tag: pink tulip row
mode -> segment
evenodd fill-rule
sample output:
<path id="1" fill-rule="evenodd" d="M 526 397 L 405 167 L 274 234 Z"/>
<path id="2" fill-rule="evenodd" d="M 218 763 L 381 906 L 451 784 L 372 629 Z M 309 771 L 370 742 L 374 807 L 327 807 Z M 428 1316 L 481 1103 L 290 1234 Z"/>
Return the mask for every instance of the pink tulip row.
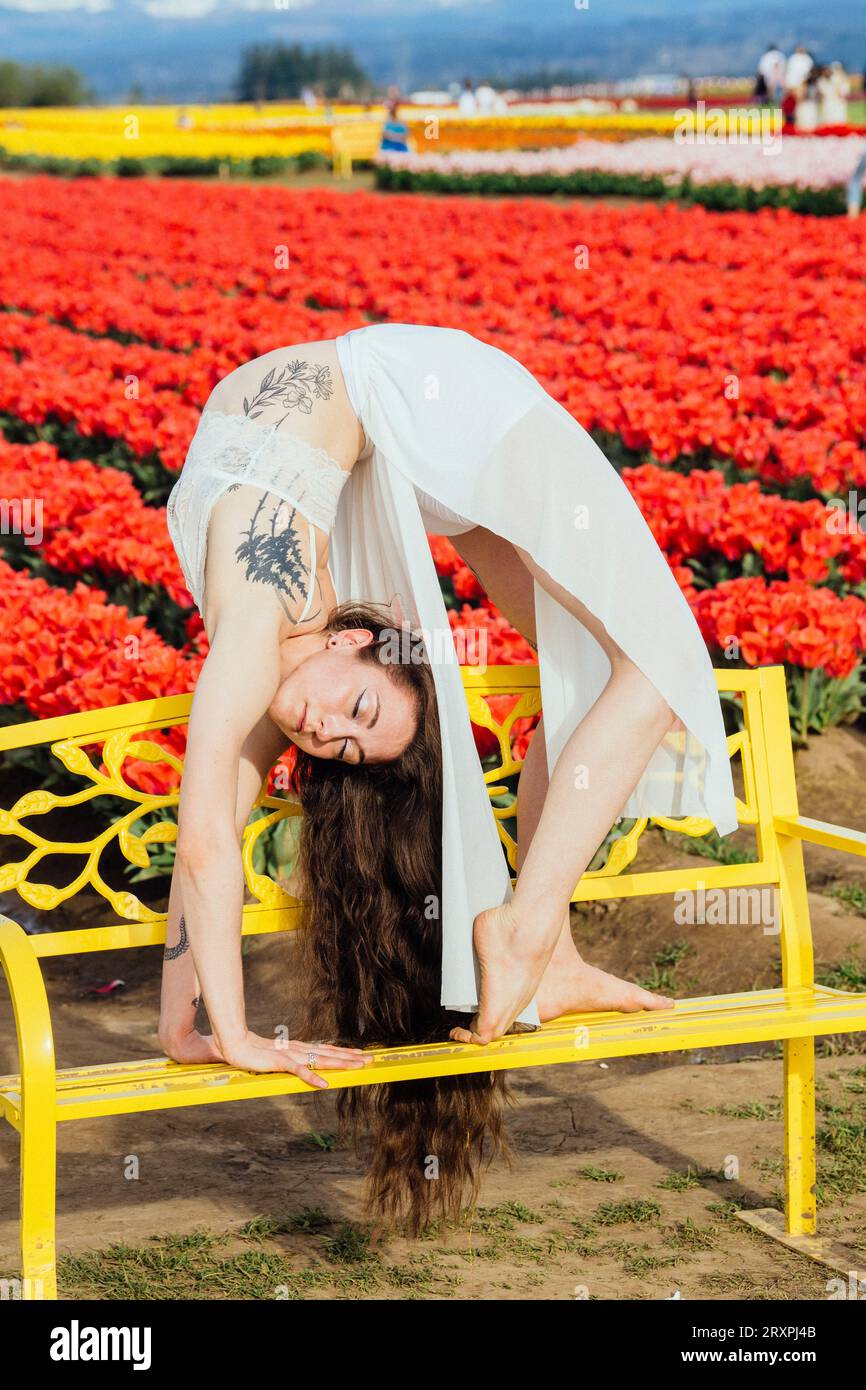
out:
<path id="1" fill-rule="evenodd" d="M 560 175 L 593 170 L 626 175 L 659 175 L 673 183 L 689 176 L 694 183 L 733 182 L 742 186 L 793 185 L 806 188 L 826 188 L 846 184 L 866 144 L 859 136 L 789 137 L 782 134 L 767 137 L 766 143 L 679 143 L 669 138 L 648 137 L 624 142 L 581 140 L 571 146 L 535 151 L 467 151 L 448 154 L 405 154 L 390 152 L 381 155 L 379 161 L 392 167 L 421 172 L 471 176 L 479 174 Z"/>

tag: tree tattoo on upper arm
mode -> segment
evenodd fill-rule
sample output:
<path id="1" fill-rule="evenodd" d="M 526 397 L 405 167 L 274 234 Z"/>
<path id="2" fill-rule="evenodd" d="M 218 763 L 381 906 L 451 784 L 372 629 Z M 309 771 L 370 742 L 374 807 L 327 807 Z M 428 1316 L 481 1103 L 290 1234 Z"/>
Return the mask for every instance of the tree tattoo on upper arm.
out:
<path id="1" fill-rule="evenodd" d="M 322 613 L 322 605 L 314 600 L 310 612 L 299 623 L 290 610 L 284 596 L 293 602 L 306 599 L 313 572 L 317 596 L 321 600 L 321 582 L 313 568 L 316 562 L 314 553 L 305 564 L 296 524 L 296 509 L 283 498 L 276 498 L 268 519 L 264 510 L 272 493 L 264 492 L 254 510 L 244 540 L 237 548 L 235 554 L 238 562 L 245 565 L 245 577 L 250 582 L 266 584 L 272 588 L 285 614 L 298 625 L 311 622 Z"/>
<path id="2" fill-rule="evenodd" d="M 282 408 L 286 413 L 283 418 L 292 410 L 298 410 L 308 415 L 312 412 L 314 399 L 328 400 L 334 391 L 330 369 L 327 365 L 318 365 L 296 359 L 289 362 L 277 375 L 276 368 L 272 368 L 263 378 L 258 392 L 250 402 L 246 396 L 243 401 L 244 413 L 253 419 L 258 418 L 265 409 L 274 406 Z"/>

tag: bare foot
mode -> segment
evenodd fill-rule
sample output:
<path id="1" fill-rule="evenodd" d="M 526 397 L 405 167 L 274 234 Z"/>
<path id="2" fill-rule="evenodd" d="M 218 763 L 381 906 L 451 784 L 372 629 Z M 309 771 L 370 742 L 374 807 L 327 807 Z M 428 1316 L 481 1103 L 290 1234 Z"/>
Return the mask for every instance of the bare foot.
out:
<path id="1" fill-rule="evenodd" d="M 450 1031 L 450 1037 L 457 1042 L 487 1043 L 503 1035 L 532 1000 L 548 960 L 526 950 L 525 934 L 509 901 L 496 907 L 482 911 L 474 920 L 473 940 L 481 972 L 481 995 L 477 1012 L 468 1028 L 456 1027 Z"/>
<path id="2" fill-rule="evenodd" d="M 584 962 L 578 955 L 565 969 L 555 972 L 552 967 L 547 971 L 536 996 L 540 1020 L 544 1022 L 568 1014 L 589 1011 L 629 1013 L 646 1010 L 673 1009 L 674 1001 L 671 997 L 651 992 Z"/>

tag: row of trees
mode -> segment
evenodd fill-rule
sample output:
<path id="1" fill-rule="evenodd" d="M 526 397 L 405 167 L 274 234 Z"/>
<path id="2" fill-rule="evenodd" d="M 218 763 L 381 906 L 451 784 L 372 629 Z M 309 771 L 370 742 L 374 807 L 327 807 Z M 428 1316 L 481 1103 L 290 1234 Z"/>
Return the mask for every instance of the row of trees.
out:
<path id="1" fill-rule="evenodd" d="M 373 85 L 365 71 L 356 61 L 350 48 L 331 45 L 317 49 L 305 50 L 300 44 L 288 45 L 278 43 L 250 46 L 243 51 L 236 87 L 237 99 L 241 101 L 262 101 L 298 98 L 304 87 L 310 87 L 329 97 L 345 96 L 366 97 L 372 94 Z"/>
<path id="2" fill-rule="evenodd" d="M 93 94 L 86 86 L 80 74 L 73 67 L 62 65 L 26 65 L 11 61 L 2 61 L 0 65 L 0 108 L 72 106 L 81 105 L 94 100 Z"/>
<path id="3" fill-rule="evenodd" d="M 305 51 L 302 45 L 276 44 L 250 46 L 242 52 L 235 98 L 243 102 L 299 98 L 303 88 L 308 87 L 327 97 L 347 96 L 366 99 L 373 95 L 373 84 L 348 47 L 329 46 Z M 96 98 L 75 68 L 63 65 L 28 65 L 4 60 L 0 65 L 0 108 L 75 106 L 95 103 Z M 139 90 L 133 95 L 141 100 L 143 93 Z"/>

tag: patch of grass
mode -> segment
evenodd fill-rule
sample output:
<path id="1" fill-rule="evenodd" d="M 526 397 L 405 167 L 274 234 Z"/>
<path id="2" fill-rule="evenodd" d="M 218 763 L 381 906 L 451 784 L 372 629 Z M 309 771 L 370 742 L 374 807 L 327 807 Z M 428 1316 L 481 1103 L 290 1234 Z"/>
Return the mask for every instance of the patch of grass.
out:
<path id="1" fill-rule="evenodd" d="M 414 1257 L 407 1264 L 386 1266 L 384 1273 L 385 1280 L 389 1287 L 407 1290 L 413 1297 L 435 1292 L 435 1286 L 441 1279 L 441 1272 L 437 1272 L 432 1254 L 426 1253 L 421 1256 Z M 460 1277 L 455 1271 L 452 1282 L 456 1284 L 463 1283 Z"/>
<path id="2" fill-rule="evenodd" d="M 699 1227 L 690 1217 L 683 1221 L 675 1223 L 666 1237 L 664 1243 L 671 1247 L 688 1250 L 704 1250 L 713 1248 L 717 1245 L 718 1234 L 715 1227 Z"/>
<path id="3" fill-rule="evenodd" d="M 63 1295 L 104 1300 L 130 1299 L 159 1301 L 208 1300 L 300 1300 L 317 1293 L 356 1298 L 399 1288 L 406 1298 L 449 1293 L 459 1278 L 454 1269 L 439 1265 L 437 1256 L 426 1251 L 400 1264 L 386 1264 L 369 1250 L 369 1232 L 348 1222 L 325 1247 L 327 1265 L 316 1258 L 266 1249 L 268 1237 L 292 1229 L 315 1235 L 323 1224 L 334 1224 L 317 1209 L 309 1209 L 300 1216 L 283 1222 L 259 1215 L 234 1232 L 216 1235 L 202 1229 L 185 1236 L 163 1235 L 140 1247 L 120 1243 L 76 1257 L 62 1257 L 58 1270 Z M 234 1253 L 225 1247 L 238 1239 L 249 1242 L 249 1248 Z"/>
<path id="4" fill-rule="evenodd" d="M 861 1115 L 853 1116 L 848 1108 L 836 1108 L 826 1114 L 826 1123 L 817 1129 L 818 1162 L 818 1198 L 823 1201 L 828 1197 L 844 1197 L 866 1192 L 866 1121 Z"/>
<path id="5" fill-rule="evenodd" d="M 660 992 L 669 992 L 675 987 L 674 972 L 683 959 L 695 950 L 688 941 L 675 941 L 662 946 L 652 957 L 652 972 L 639 982 L 643 988 Z"/>
<path id="6" fill-rule="evenodd" d="M 568 1235 L 560 1231 L 553 1231 L 532 1239 L 513 1234 L 504 1233 L 497 1236 L 489 1245 L 462 1252 L 466 1259 L 494 1262 L 501 1259 L 515 1262 L 530 1262 L 549 1267 L 552 1257 L 563 1255 L 576 1255 L 585 1259 L 594 1253 L 592 1246 L 576 1237 Z"/>
<path id="7" fill-rule="evenodd" d="M 604 1182 L 608 1183 L 623 1180 L 625 1175 L 617 1170 L 605 1169 L 597 1167 L 593 1165 L 587 1165 L 579 1170 L 579 1176 L 595 1182 Z"/>
<path id="8" fill-rule="evenodd" d="M 323 1134 L 315 1131 L 311 1131 L 304 1137 L 306 1143 L 311 1147 L 320 1149 L 326 1152 L 332 1152 L 338 1145 L 338 1135 L 331 1133 L 327 1133 Z"/>
<path id="9" fill-rule="evenodd" d="M 609 1225 L 650 1222 L 656 1220 L 661 1214 L 661 1207 L 653 1198 L 643 1199 L 636 1198 L 617 1202 L 612 1201 L 601 1204 L 593 1214 L 593 1219 L 601 1225 Z"/>
<path id="10" fill-rule="evenodd" d="M 661 1256 L 645 1253 L 641 1253 L 624 1260 L 622 1266 L 623 1272 L 637 1276 L 645 1274 L 661 1268 L 672 1266 L 683 1263 L 684 1255 Z"/>
<path id="11" fill-rule="evenodd" d="M 683 1191 L 701 1186 L 703 1180 L 707 1177 L 717 1177 L 715 1170 L 700 1168 L 693 1169 L 689 1164 L 685 1173 L 673 1171 L 655 1185 L 660 1188 L 673 1191 Z"/>
<path id="12" fill-rule="evenodd" d="M 777 1120 L 781 1118 L 782 1112 L 780 1098 L 774 1097 L 769 1103 L 757 1100 L 740 1104 L 724 1104 L 720 1106 L 705 1108 L 702 1113 L 709 1114 L 717 1114 L 732 1118 L 767 1120 Z"/>
<path id="13" fill-rule="evenodd" d="M 856 884 L 841 884 L 829 890 L 829 896 L 844 902 L 860 914 L 866 916 L 866 889 Z"/>
<path id="14" fill-rule="evenodd" d="M 755 1280 L 749 1275 L 742 1272 L 717 1272 L 702 1275 L 699 1281 L 702 1288 L 717 1293 L 734 1293 L 754 1290 L 757 1286 Z"/>
<path id="15" fill-rule="evenodd" d="M 236 1233 L 239 1239 L 262 1241 L 287 1232 L 289 1228 L 288 1222 L 262 1215 L 250 1219 L 241 1226 Z"/>
<path id="16" fill-rule="evenodd" d="M 546 1218 L 519 1202 L 509 1201 L 492 1208 L 479 1208 L 473 1213 L 466 1213 L 461 1223 L 473 1238 L 470 1246 L 462 1250 L 448 1250 L 450 1256 L 456 1255 L 467 1262 L 506 1260 L 547 1265 L 558 1256 L 575 1255 L 581 1258 L 591 1257 L 595 1252 L 589 1238 L 595 1234 L 595 1227 L 581 1220 L 572 1221 L 569 1233 L 558 1229 L 541 1232 L 532 1238 L 522 1235 L 517 1228 L 522 1224 L 541 1225 Z M 479 1234 L 488 1238 L 485 1244 L 476 1244 L 474 1237 Z"/>
<path id="17" fill-rule="evenodd" d="M 781 1178 L 784 1176 L 785 1166 L 783 1158 L 771 1158 L 767 1157 L 754 1160 L 754 1165 L 757 1171 L 771 1178 Z"/>
<path id="18" fill-rule="evenodd" d="M 304 1207 L 300 1212 L 289 1217 L 285 1223 L 285 1233 L 314 1234 L 323 1231 L 334 1224 L 333 1218 L 330 1217 L 319 1208 Z"/>
<path id="19" fill-rule="evenodd" d="M 544 1220 L 543 1216 L 533 1211 L 524 1204 L 516 1201 L 507 1201 L 495 1207 L 476 1208 L 472 1213 L 468 1213 L 464 1219 L 465 1223 L 473 1229 L 489 1235 L 515 1230 L 517 1222 L 531 1224 L 542 1224 Z"/>
<path id="20" fill-rule="evenodd" d="M 858 958 L 852 948 L 848 959 L 829 966 L 820 972 L 816 971 L 816 982 L 827 987 L 855 992 L 863 992 L 866 988 L 866 964 Z"/>
<path id="21" fill-rule="evenodd" d="M 760 1203 L 745 1197 L 732 1196 L 721 1201 L 710 1203 L 705 1208 L 707 1212 L 718 1217 L 723 1221 L 732 1225 L 735 1221 L 738 1230 L 742 1224 L 737 1220 L 737 1212 L 750 1209 L 756 1205 L 766 1205 L 766 1202 Z M 745 1226 L 743 1230 L 749 1231 L 753 1228 Z"/>
<path id="22" fill-rule="evenodd" d="M 653 963 L 661 967 L 675 967 L 689 954 L 693 952 L 694 948 L 688 941 L 681 940 L 663 945 L 653 958 Z"/>
<path id="23" fill-rule="evenodd" d="M 632 1256 L 637 1250 L 644 1247 L 638 1247 L 634 1242 L 623 1239 L 615 1239 L 606 1242 L 598 1248 L 600 1254 L 613 1256 L 618 1255 L 624 1258 Z"/>
<path id="24" fill-rule="evenodd" d="M 703 836 L 692 837 L 665 829 L 663 832 L 666 840 L 682 852 L 703 857 L 724 865 L 740 864 L 757 862 L 757 854 L 752 848 L 732 843 L 728 838 L 722 839 L 714 829 Z"/>
<path id="25" fill-rule="evenodd" d="M 81 1256 L 62 1256 L 57 1269 L 62 1292 L 78 1297 L 104 1300 L 129 1299 L 153 1301 L 244 1299 L 274 1299 L 276 1287 L 301 1278 L 284 1257 L 261 1250 L 245 1251 L 229 1257 L 222 1252 L 229 1238 L 200 1231 L 188 1236 L 167 1235 L 154 1238 L 148 1246 L 138 1247 L 120 1243 Z M 307 1287 L 315 1287 L 314 1271 L 302 1273 Z"/>
<path id="26" fill-rule="evenodd" d="M 371 1231 L 354 1223 L 345 1223 L 335 1237 L 325 1243 L 325 1257 L 335 1264 L 359 1264 L 370 1261 L 378 1263 L 379 1257 L 370 1251 Z"/>

